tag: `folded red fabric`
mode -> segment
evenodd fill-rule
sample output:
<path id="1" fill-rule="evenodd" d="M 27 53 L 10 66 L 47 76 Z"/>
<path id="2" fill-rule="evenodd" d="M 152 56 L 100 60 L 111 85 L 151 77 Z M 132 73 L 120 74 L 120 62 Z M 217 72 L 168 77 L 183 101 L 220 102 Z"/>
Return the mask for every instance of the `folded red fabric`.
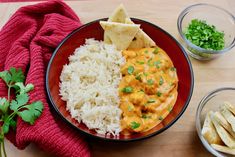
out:
<path id="1" fill-rule="evenodd" d="M 55 48 L 66 35 L 81 25 L 81 22 L 74 12 L 64 3 L 60 1 L 48 1 L 50 2 L 41 3 L 20 8 L 10 19 L 2 29 L 0 32 L 0 71 L 7 70 L 11 67 L 21 68 L 24 72 L 26 76 L 26 83 L 30 83 L 34 84 L 35 88 L 30 94 L 30 100 L 32 101 L 41 100 L 44 105 L 44 109 L 40 118 L 32 126 L 24 122 L 19 117 L 17 123 L 17 128 L 15 134 L 11 134 L 7 137 L 19 148 L 22 149 L 32 142 L 36 144 L 44 150 L 61 157 L 89 157 L 90 154 L 88 146 L 83 137 L 75 130 L 71 128 L 63 121 L 56 116 L 54 112 L 50 110 L 47 100 L 47 97 L 45 87 L 45 73 L 48 62 Z M 6 88 L 4 83 L 0 80 L 0 97 L 6 96 L 7 94 Z"/>

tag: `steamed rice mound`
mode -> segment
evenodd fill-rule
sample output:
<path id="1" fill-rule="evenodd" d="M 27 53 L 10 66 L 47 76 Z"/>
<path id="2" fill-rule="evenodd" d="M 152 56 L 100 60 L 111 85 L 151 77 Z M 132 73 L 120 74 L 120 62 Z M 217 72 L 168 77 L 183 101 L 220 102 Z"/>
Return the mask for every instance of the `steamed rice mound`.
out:
<path id="1" fill-rule="evenodd" d="M 82 121 L 89 129 L 95 129 L 98 133 L 103 134 L 110 133 L 114 135 L 118 135 L 121 130 L 120 125 L 121 110 L 119 109 L 119 105 L 118 86 L 120 82 L 122 77 L 120 71 L 120 67 L 125 63 L 125 59 L 122 56 L 121 51 L 118 51 L 114 45 L 105 44 L 104 42 L 91 39 L 87 39 L 84 45 L 79 47 L 75 50 L 74 54 L 69 57 L 69 64 L 64 66 L 60 78 L 61 81 L 60 86 L 60 92 L 62 99 L 67 102 L 67 109 L 71 114 L 72 118 L 74 118 L 80 122 Z"/>

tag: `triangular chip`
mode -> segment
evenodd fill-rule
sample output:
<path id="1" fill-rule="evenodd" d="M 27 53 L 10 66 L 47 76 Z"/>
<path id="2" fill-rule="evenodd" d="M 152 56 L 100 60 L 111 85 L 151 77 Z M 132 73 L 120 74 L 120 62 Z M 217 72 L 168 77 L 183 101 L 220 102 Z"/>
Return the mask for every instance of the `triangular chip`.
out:
<path id="1" fill-rule="evenodd" d="M 140 25 L 126 24 L 125 24 L 114 22 L 99 21 L 101 26 L 109 37 L 112 43 L 112 44 L 116 45 L 117 49 L 119 50 L 123 50 L 127 49 L 130 44 L 134 38 L 139 29 Z"/>
<path id="2" fill-rule="evenodd" d="M 219 123 L 232 135 L 235 139 L 235 132 L 233 131 L 231 126 L 223 116 L 220 112 L 217 111 L 214 113 L 214 117 L 218 123 Z"/>
<path id="3" fill-rule="evenodd" d="M 211 146 L 218 151 L 229 154 L 234 155 L 235 155 L 235 149 L 232 149 L 226 146 L 224 146 L 216 144 L 212 144 Z"/>
<path id="4" fill-rule="evenodd" d="M 224 143 L 229 147 L 235 149 L 235 140 L 223 127 L 219 124 L 214 116 L 214 115 L 213 113 L 210 117 L 215 127 L 217 132 Z"/>
<path id="5" fill-rule="evenodd" d="M 128 49 L 136 49 L 145 48 L 152 47 L 156 46 L 155 42 L 142 30 L 140 29 L 137 33 L 135 37 L 129 46 Z M 126 18 L 125 23 L 130 24 L 135 24 L 129 19 L 131 18 Z"/>
<path id="6" fill-rule="evenodd" d="M 231 111 L 229 112 L 232 112 L 235 116 L 235 105 L 234 107 L 231 103 L 227 102 L 224 102 L 225 107 L 229 110 Z"/>
<path id="7" fill-rule="evenodd" d="M 221 139 L 216 131 L 215 127 L 214 126 L 210 117 L 213 113 L 212 111 L 211 111 L 207 113 L 203 126 L 202 130 L 201 132 L 203 136 L 209 144 L 222 144 L 222 140 Z"/>
<path id="8" fill-rule="evenodd" d="M 235 117 L 227 108 L 224 104 L 221 106 L 220 107 L 220 111 L 221 113 L 228 122 L 229 123 L 230 123 L 234 132 L 235 132 Z"/>
<path id="9" fill-rule="evenodd" d="M 128 15 L 123 5 L 124 4 L 120 4 L 114 11 L 108 19 L 109 22 L 112 22 L 125 23 L 126 18 L 128 18 Z M 108 44 L 112 44 L 112 43 L 109 37 L 108 37 L 106 32 L 104 32 L 104 42 Z"/>

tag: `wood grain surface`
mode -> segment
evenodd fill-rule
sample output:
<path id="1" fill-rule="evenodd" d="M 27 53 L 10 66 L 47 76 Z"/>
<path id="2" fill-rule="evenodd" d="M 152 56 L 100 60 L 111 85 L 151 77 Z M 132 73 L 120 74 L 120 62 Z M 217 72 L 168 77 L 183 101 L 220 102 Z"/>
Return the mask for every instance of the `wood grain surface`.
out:
<path id="1" fill-rule="evenodd" d="M 210 91 L 218 87 L 231 86 L 235 87 L 235 47 L 232 50 L 220 57 L 211 61 L 203 62 L 190 58 L 193 66 L 195 81 L 194 92 L 190 103 L 186 111 L 180 119 L 170 128 L 161 134 L 146 140 L 129 143 L 111 143 L 89 139 L 88 140 L 91 148 L 92 156 L 97 157 L 157 157 L 155 156 L 174 157 L 198 157 L 211 156 L 204 148 L 200 142 L 195 129 L 195 117 L 196 109 L 201 98 Z M 177 39 L 180 40 L 176 25 L 179 13 L 186 7 L 192 4 L 201 3 L 210 3 L 224 8 L 235 14 L 235 0 L 127 0 L 84 0 L 80 1 L 65 1 L 77 14 L 83 23 L 86 23 L 99 18 L 107 17 L 118 4 L 123 3 L 125 6 L 130 16 L 146 20 L 155 24 L 167 31 Z M 7 141 L 7 152 L 9 157 L 49 157 L 54 156 L 45 153 L 33 144 L 29 146 L 24 150 L 19 150 Z M 0 29 L 4 25 L 13 13 L 22 6 L 38 3 L 39 2 L 19 2 L 15 3 L 0 3 Z"/>

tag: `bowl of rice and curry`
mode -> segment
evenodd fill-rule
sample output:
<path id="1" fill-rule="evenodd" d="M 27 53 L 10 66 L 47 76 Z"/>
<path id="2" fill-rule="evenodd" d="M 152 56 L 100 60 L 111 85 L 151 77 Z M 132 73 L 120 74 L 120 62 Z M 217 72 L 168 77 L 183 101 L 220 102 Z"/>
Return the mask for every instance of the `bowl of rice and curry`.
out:
<path id="1" fill-rule="evenodd" d="M 119 5 L 114 11 L 109 18 L 101 19 L 91 22 L 82 26 L 75 30 L 66 37 L 56 49 L 49 63 L 46 78 L 46 86 L 50 101 L 53 107 L 62 118 L 72 126 L 82 132 L 93 137 L 113 141 L 132 141 L 142 139 L 156 135 L 162 132 L 174 124 L 184 112 L 187 107 L 192 95 L 194 81 L 191 64 L 182 46 L 168 33 L 154 24 L 138 19 L 129 17 L 123 5 Z"/>

